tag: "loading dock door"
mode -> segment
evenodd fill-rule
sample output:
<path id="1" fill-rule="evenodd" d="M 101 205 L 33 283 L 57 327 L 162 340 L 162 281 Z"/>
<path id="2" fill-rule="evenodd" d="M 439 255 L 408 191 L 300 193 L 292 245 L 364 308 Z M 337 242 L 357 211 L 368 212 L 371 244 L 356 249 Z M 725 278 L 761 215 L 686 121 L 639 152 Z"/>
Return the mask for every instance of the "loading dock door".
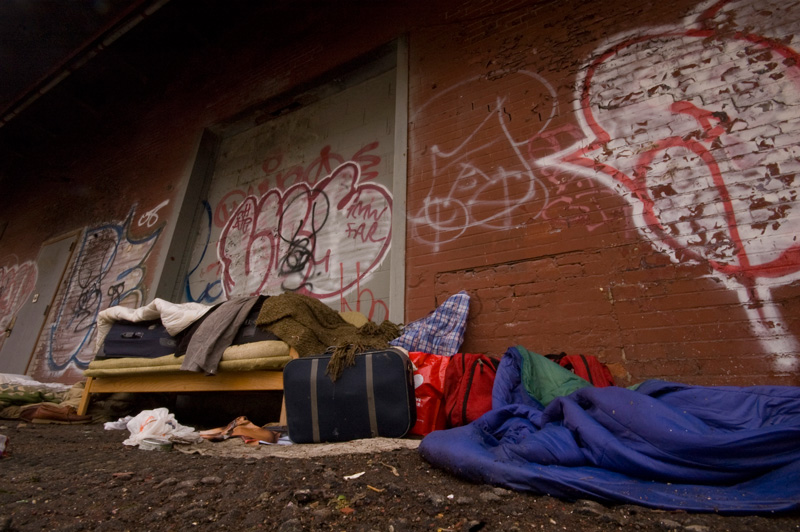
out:
<path id="1" fill-rule="evenodd" d="M 71 233 L 43 245 L 37 259 L 38 274 L 34 290 L 17 314 L 8 336 L 0 349 L 0 373 L 25 374 L 56 293 L 74 249 L 79 233 Z"/>

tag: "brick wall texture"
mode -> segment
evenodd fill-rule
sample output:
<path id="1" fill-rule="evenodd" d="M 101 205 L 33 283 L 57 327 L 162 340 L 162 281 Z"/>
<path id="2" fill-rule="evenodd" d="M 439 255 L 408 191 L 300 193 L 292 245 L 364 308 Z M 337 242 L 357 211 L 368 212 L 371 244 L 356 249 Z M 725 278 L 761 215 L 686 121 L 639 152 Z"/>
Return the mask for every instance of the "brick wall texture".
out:
<path id="1" fill-rule="evenodd" d="M 796 196 L 798 114 L 793 103 L 800 94 L 795 80 L 797 51 L 792 45 L 798 14 L 770 2 L 705 4 L 561 2 L 557 4 L 468 5 L 452 16 L 460 22 L 421 29 L 411 39 L 410 164 L 408 195 L 407 315 L 416 318 L 460 288 L 470 292 L 472 303 L 465 348 L 498 353 L 516 343 L 539 353 L 567 351 L 599 355 L 623 382 L 662 378 L 704 384 L 797 383 L 797 213 L 792 210 Z"/>
<path id="2" fill-rule="evenodd" d="M 464 350 L 501 355 L 509 346 L 521 345 L 532 351 L 594 354 L 607 363 L 622 385 L 653 377 L 697 384 L 800 384 L 800 261 L 798 189 L 800 122 L 800 11 L 795 3 L 765 0 L 720 2 L 485 1 L 371 4 L 358 11 L 315 13 L 296 38 L 276 43 L 254 28 L 197 63 L 183 66 L 149 94 L 129 100 L 106 129 L 48 146 L 42 157 L 6 168 L 5 175 L 21 182 L 34 175 L 48 183 L 34 193 L 20 183 L 0 199 L 7 225 L 0 246 L 9 268 L 34 260 L 42 241 L 68 230 L 113 225 L 114 250 L 130 254 L 127 264 L 143 266 L 129 284 L 132 296 L 147 299 L 148 276 L 166 256 L 166 243 L 154 232 L 173 216 L 202 131 L 309 81 L 403 34 L 409 45 L 409 117 L 406 225 L 406 322 L 422 317 L 455 292 L 466 290 L 472 297 Z M 75 379 L 59 365 L 78 350 L 49 354 L 40 346 L 36 365 L 52 379 Z M 107 295 L 113 283 L 98 278 L 97 290 Z"/>

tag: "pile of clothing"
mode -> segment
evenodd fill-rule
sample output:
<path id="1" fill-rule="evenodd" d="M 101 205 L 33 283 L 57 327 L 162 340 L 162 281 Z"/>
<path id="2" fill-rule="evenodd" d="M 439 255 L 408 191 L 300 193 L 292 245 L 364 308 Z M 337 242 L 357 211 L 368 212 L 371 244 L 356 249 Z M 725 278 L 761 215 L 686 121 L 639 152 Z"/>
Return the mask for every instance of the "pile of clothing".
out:
<path id="1" fill-rule="evenodd" d="M 631 503 L 660 509 L 739 514 L 797 510 L 800 502 L 800 386 L 709 387 L 650 380 L 631 388 L 575 386 L 575 375 L 544 357 L 519 346 L 508 349 L 499 365 L 492 394 L 492 410 L 466 426 L 432 432 L 422 440 L 418 451 L 432 464 L 471 481 L 570 499 L 592 499 L 609 503 Z"/>
<path id="2" fill-rule="evenodd" d="M 28 376 L 11 374 L 0 374 L 0 418 L 7 419 L 16 419 L 33 423 L 83 424 L 92 422 L 92 416 L 78 415 L 76 410 L 81 398 L 83 386 L 79 384 L 73 386 L 56 383 L 41 383 Z"/>

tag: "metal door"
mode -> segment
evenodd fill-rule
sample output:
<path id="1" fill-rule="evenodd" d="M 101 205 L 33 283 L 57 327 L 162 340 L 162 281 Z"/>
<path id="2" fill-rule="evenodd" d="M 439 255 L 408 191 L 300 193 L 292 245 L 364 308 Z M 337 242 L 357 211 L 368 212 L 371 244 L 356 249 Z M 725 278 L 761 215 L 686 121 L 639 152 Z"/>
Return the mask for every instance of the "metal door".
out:
<path id="1" fill-rule="evenodd" d="M 74 249 L 80 233 L 75 232 L 45 243 L 41 248 L 37 261 L 38 274 L 35 287 L 32 293 L 16 315 L 6 334 L 8 335 L 0 350 L 0 373 L 25 374 L 27 370 L 49 311 Z"/>

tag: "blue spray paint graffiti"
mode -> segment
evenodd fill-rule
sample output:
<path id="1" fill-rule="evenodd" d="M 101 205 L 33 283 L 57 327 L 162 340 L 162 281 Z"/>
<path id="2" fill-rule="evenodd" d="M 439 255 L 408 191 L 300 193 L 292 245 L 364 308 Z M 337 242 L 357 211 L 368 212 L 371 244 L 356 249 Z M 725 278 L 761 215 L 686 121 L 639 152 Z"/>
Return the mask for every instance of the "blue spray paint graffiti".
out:
<path id="1" fill-rule="evenodd" d="M 203 206 L 205 210 L 207 218 L 206 237 L 202 253 L 197 262 L 189 271 L 186 276 L 184 283 L 186 299 L 189 302 L 208 303 L 212 303 L 218 300 L 223 294 L 220 280 L 216 280 L 210 283 L 207 283 L 205 287 L 197 297 L 193 296 L 191 287 L 192 277 L 201 265 L 204 259 L 209 246 L 212 228 L 212 212 L 210 204 L 205 200 L 203 200 Z M 210 293 L 213 289 L 217 292 L 214 294 Z"/>
<path id="2" fill-rule="evenodd" d="M 134 205 L 123 223 L 111 223 L 86 230 L 54 321 L 50 328 L 47 341 L 46 364 L 49 371 L 59 373 L 65 370 L 72 364 L 84 370 L 94 355 L 94 347 L 91 343 L 96 327 L 97 316 L 102 309 L 121 304 L 133 307 L 139 306 L 146 296 L 144 281 L 146 270 L 145 262 L 164 228 L 163 224 L 142 239 L 131 238 L 130 231 L 135 209 Z"/>

